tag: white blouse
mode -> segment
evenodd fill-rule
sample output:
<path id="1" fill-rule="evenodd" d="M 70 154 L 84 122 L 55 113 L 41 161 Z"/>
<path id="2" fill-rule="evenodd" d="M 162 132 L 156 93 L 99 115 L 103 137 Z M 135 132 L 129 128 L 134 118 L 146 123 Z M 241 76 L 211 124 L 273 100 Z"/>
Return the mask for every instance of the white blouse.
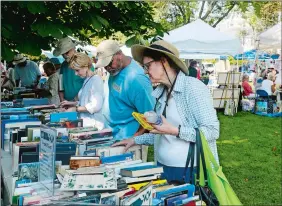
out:
<path id="1" fill-rule="evenodd" d="M 99 130 L 104 128 L 105 119 L 102 113 L 102 110 L 104 98 L 104 87 L 103 82 L 100 76 L 96 75 L 95 75 L 85 79 L 83 85 L 78 94 L 79 104 L 79 106 L 85 106 L 88 112 L 81 112 L 79 117 L 83 119 L 83 125 L 86 126 L 96 126 Z"/>

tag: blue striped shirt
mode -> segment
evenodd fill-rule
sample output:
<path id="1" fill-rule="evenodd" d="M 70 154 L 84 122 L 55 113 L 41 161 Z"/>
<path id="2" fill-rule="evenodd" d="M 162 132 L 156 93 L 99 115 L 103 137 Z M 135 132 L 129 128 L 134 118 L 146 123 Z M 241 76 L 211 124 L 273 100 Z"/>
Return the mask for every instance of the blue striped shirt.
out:
<path id="1" fill-rule="evenodd" d="M 217 151 L 216 140 L 219 136 L 219 122 L 216 113 L 216 111 L 213 107 L 213 101 L 210 93 L 206 85 L 205 86 L 202 82 L 195 78 L 187 76 L 182 72 L 180 72 L 175 83 L 172 93 L 172 95 L 175 100 L 178 112 L 180 117 L 183 124 L 180 129 L 179 138 L 191 142 L 196 142 L 196 133 L 194 128 L 199 128 L 202 132 L 206 138 L 212 152 L 218 163 L 218 155 Z M 152 145 L 158 143 L 158 138 L 162 138 L 162 135 L 154 135 L 156 134 L 145 133 L 145 134 L 135 137 L 135 143 L 138 144 Z M 157 114 L 162 114 L 164 107 L 165 102 L 162 97 L 157 103 L 156 110 Z M 160 85 L 151 93 L 155 98 L 159 98 L 161 95 L 164 88 L 164 85 Z M 155 159 L 156 157 L 156 148 L 155 150 Z"/>

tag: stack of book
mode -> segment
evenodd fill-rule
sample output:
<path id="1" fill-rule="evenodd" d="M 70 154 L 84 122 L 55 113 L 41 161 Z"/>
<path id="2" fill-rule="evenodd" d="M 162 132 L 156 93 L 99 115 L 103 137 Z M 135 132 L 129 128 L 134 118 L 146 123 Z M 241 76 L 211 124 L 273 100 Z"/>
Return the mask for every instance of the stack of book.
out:
<path id="1" fill-rule="evenodd" d="M 120 170 L 120 174 L 123 178 L 128 184 L 137 183 L 150 182 L 148 181 L 158 180 L 163 172 L 163 167 L 154 165 L 154 163 L 152 162 L 146 162 L 148 163 L 143 163 L 136 165 L 131 165 Z M 131 186 L 138 190 L 138 187 L 137 189 L 135 184 Z"/>

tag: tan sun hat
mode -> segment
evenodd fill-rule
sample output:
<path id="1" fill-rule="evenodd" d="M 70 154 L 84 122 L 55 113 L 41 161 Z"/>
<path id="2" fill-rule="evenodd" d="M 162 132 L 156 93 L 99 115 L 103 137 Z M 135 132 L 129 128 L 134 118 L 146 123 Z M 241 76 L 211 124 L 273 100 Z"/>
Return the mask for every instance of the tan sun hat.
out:
<path id="1" fill-rule="evenodd" d="M 17 54 L 14 56 L 13 63 L 15 65 L 21 63 L 25 61 L 26 61 L 26 57 L 25 57 L 21 54 Z"/>
<path id="2" fill-rule="evenodd" d="M 113 40 L 105 40 L 100 43 L 97 48 L 97 55 L 96 57 L 98 60 L 95 66 L 96 66 L 96 68 L 104 67 L 108 66 L 112 59 L 115 53 L 116 54 L 119 50 L 120 52 L 120 48 L 118 42 Z"/>
<path id="3" fill-rule="evenodd" d="M 164 54 L 174 62 L 181 70 L 183 72 L 186 74 L 188 74 L 188 69 L 185 64 L 179 57 L 179 52 L 177 48 L 173 45 L 163 40 L 158 40 L 150 45 L 148 48 L 148 46 L 138 45 L 133 45 L 131 48 L 132 55 L 135 60 L 140 63 L 143 64 L 143 55 L 144 51 L 148 49 L 151 50 L 158 52 L 160 52 Z"/>
<path id="4" fill-rule="evenodd" d="M 70 50 L 74 48 L 75 48 L 76 44 L 73 42 L 71 38 L 67 37 L 60 39 L 57 43 L 55 50 L 53 51 L 53 55 L 56 56 L 58 56 L 64 54 Z"/>

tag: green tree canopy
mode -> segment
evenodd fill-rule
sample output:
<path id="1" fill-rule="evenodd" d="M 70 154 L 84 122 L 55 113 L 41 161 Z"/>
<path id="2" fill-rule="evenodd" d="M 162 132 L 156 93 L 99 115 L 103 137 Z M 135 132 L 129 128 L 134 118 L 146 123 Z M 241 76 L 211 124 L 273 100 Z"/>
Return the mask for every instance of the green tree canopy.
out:
<path id="1" fill-rule="evenodd" d="M 140 1 L 137 2 L 107 1 L 20 1 L 1 2 L 2 39 L 1 46 L 2 59 L 11 60 L 16 51 L 36 56 L 41 55 L 41 49 L 48 50 L 54 45 L 54 40 L 59 39 L 68 35 L 72 36 L 80 40 L 90 42 L 90 37 L 100 37 L 98 38 L 108 37 L 116 32 L 120 32 L 132 39 L 136 36 L 141 36 L 146 39 L 156 35 L 162 35 L 162 27 L 159 23 L 155 23 L 152 17 L 153 9 L 148 3 Z"/>
<path id="2" fill-rule="evenodd" d="M 262 20 L 262 24 L 265 29 L 273 24 L 278 21 L 278 12 L 281 11 L 281 2 L 275 1 L 262 2 L 260 1 L 173 1 L 170 0 L 166 1 L 162 1 L 150 2 L 155 9 L 155 20 L 161 23 L 167 31 L 174 29 L 189 23 L 199 18 L 206 22 L 212 26 L 215 27 L 224 19 L 228 16 L 231 11 L 242 12 L 240 13 L 244 14 L 249 11 L 253 11 L 254 15 L 258 18 Z"/>

